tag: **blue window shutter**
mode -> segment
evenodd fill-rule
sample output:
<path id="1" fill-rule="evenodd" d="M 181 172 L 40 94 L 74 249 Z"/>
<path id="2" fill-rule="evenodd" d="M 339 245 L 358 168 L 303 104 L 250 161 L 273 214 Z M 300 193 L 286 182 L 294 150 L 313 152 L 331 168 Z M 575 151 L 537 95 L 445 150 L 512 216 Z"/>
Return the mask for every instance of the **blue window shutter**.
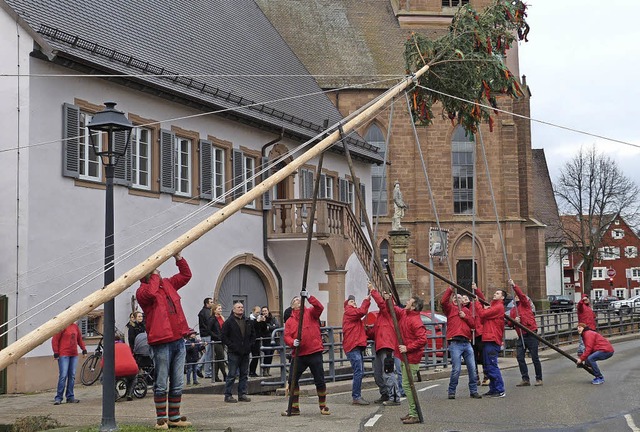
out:
<path id="1" fill-rule="evenodd" d="M 129 134 L 122 132 L 117 132 L 113 134 L 114 144 L 114 148 L 116 152 L 120 152 L 124 151 L 126 146 L 126 152 L 123 156 L 119 158 L 118 162 L 114 170 L 114 184 L 129 186 L 132 184 L 132 165 L 131 146 L 126 143 L 127 137 L 134 131 L 132 130 Z"/>
<path id="2" fill-rule="evenodd" d="M 161 156 L 160 173 L 160 191 L 173 194 L 175 191 L 175 175 L 174 171 L 175 167 L 175 153 L 174 148 L 175 134 L 168 130 L 161 130 L 160 135 L 160 152 Z"/>
<path id="3" fill-rule="evenodd" d="M 326 174 L 321 174 L 320 181 L 319 189 L 318 198 L 322 199 L 323 198 L 327 198 L 326 189 Z"/>
<path id="4" fill-rule="evenodd" d="M 200 140 L 199 144 L 200 150 L 200 198 L 211 200 L 213 196 L 213 190 L 212 192 L 213 183 L 212 172 L 213 154 L 212 141 Z"/>
<path id="5" fill-rule="evenodd" d="M 269 166 L 269 157 L 262 157 L 262 163 L 261 167 L 262 173 L 262 181 L 265 181 L 271 174 L 271 170 L 266 168 Z M 262 198 L 262 206 L 263 210 L 269 210 L 272 208 L 271 197 L 271 189 L 267 189 Z"/>
<path id="6" fill-rule="evenodd" d="M 244 173 L 243 152 L 239 150 L 234 149 L 232 154 L 233 176 L 233 198 L 236 199 L 244 194 Z"/>
<path id="7" fill-rule="evenodd" d="M 80 110 L 78 106 L 66 103 L 63 106 L 63 135 L 62 148 L 63 158 L 62 175 L 68 177 L 79 178 L 79 138 Z"/>
<path id="8" fill-rule="evenodd" d="M 343 179 L 339 179 L 339 201 L 345 203 L 347 202 L 347 192 L 348 184 L 347 180 Z"/>

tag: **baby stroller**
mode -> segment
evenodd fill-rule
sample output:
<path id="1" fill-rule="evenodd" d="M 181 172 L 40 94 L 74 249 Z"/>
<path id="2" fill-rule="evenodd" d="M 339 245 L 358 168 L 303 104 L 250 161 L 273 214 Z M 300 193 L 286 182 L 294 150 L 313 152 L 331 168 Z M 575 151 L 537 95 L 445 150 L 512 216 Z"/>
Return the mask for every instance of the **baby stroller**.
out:
<path id="1" fill-rule="evenodd" d="M 136 336 L 134 343 L 134 357 L 138 365 L 139 371 L 134 382 L 132 392 L 136 398 L 145 398 L 149 386 L 153 386 L 154 382 L 154 375 L 155 371 L 150 349 L 147 340 L 147 333 L 141 333 Z"/>

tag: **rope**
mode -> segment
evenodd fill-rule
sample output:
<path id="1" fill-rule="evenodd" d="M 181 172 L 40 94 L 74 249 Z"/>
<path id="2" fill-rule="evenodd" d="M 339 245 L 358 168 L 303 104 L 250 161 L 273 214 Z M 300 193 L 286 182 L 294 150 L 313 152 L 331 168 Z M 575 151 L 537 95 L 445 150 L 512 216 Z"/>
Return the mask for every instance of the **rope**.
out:
<path id="1" fill-rule="evenodd" d="M 440 233 L 443 232 L 441 228 L 436 205 L 427 170 L 417 131 L 413 117 L 411 114 L 411 107 L 407 92 L 405 92 L 405 97 L 413 131 L 416 144 L 420 158 L 430 198 L 436 221 L 436 224 Z M 447 256 L 446 263 L 450 278 L 453 279 L 452 270 Z"/>

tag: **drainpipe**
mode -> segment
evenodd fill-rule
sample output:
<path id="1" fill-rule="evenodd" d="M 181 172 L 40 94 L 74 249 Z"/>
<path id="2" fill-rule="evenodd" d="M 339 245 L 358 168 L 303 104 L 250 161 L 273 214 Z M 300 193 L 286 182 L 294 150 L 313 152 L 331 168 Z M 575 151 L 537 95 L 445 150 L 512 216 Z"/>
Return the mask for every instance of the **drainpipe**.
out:
<path id="1" fill-rule="evenodd" d="M 283 286 L 282 281 L 282 277 L 276 265 L 269 255 L 268 250 L 268 220 L 269 210 L 263 209 L 263 255 L 276 277 L 278 285 L 278 295 L 280 300 L 279 305 L 281 315 L 284 311 Z M 282 127 L 279 137 L 263 145 L 261 149 L 261 156 L 265 157 L 267 148 L 277 143 L 283 139 L 285 129 Z"/>

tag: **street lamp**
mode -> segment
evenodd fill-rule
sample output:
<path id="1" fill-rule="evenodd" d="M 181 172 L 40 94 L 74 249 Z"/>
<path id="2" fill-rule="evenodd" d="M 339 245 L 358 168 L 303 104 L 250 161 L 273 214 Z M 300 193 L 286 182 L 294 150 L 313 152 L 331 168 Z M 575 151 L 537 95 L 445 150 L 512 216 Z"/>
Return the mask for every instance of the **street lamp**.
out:
<path id="1" fill-rule="evenodd" d="M 130 139 L 133 125 L 122 112 L 115 109 L 116 102 L 105 102 L 106 109 L 95 114 L 87 126 L 89 133 L 89 140 L 95 154 L 101 158 L 106 171 L 105 237 L 104 286 L 108 285 L 114 281 L 114 219 L 113 196 L 113 183 L 115 168 L 121 158 L 126 154 Z M 115 316 L 114 299 L 105 302 L 104 309 L 104 349 L 103 353 L 104 363 L 103 370 L 102 415 L 101 432 L 113 431 L 117 430 L 115 418 L 115 357 L 114 353 L 115 333 Z M 107 142 L 106 150 L 99 147 L 101 140 L 95 138 L 104 134 Z"/>

